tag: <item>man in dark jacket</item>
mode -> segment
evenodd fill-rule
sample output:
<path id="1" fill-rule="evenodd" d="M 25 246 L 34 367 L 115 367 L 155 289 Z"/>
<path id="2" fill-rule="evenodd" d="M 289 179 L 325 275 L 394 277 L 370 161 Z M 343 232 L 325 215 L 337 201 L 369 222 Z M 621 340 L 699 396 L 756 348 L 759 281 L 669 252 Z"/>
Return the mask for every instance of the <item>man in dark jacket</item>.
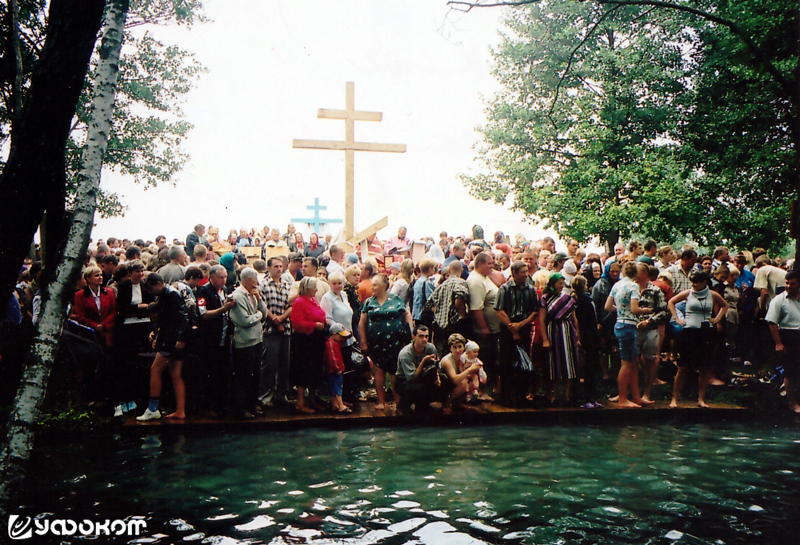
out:
<path id="1" fill-rule="evenodd" d="M 148 275 L 144 283 L 147 290 L 157 298 L 155 304 L 155 320 L 150 338 L 157 353 L 151 368 L 150 383 L 150 401 L 145 413 L 137 418 L 141 422 L 160 418 L 159 405 L 162 386 L 162 375 L 164 370 L 169 367 L 176 398 L 176 410 L 165 417 L 181 419 L 185 418 L 185 387 L 181 373 L 182 363 L 186 340 L 190 326 L 190 321 L 184 298 L 176 289 L 165 284 L 163 279 L 157 273 Z"/>
<path id="2" fill-rule="evenodd" d="M 201 407 L 218 415 L 227 407 L 230 394 L 231 380 L 230 351 L 230 333 L 228 312 L 236 305 L 233 299 L 226 297 L 225 288 L 227 277 L 227 270 L 222 265 L 215 265 L 210 270 L 208 283 L 198 289 L 197 296 L 197 303 L 200 316 L 200 353 L 202 357 L 199 362 L 200 367 Z"/>
<path id="3" fill-rule="evenodd" d="M 202 238 L 205 234 L 205 225 L 199 224 L 195 226 L 193 231 L 187 235 L 186 240 L 186 254 L 190 257 L 191 261 L 195 261 L 194 252 L 194 247 L 202 242 Z"/>

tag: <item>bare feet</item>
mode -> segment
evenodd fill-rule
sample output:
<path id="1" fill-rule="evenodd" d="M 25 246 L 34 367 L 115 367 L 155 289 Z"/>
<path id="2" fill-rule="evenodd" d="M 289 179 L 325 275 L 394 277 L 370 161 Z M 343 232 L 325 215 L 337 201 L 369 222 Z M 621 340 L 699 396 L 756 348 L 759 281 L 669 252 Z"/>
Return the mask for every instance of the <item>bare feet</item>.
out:
<path id="1" fill-rule="evenodd" d="M 672 400 L 668 406 L 670 408 L 677 408 L 678 406 L 677 401 L 673 400 Z"/>
<path id="2" fill-rule="evenodd" d="M 609 401 L 615 403 L 617 403 L 619 400 L 619 395 L 609 398 Z"/>
<path id="3" fill-rule="evenodd" d="M 632 401 L 628 400 L 620 402 L 619 402 L 618 406 L 621 408 L 639 408 L 642 406 L 638 404 L 637 404 Z"/>
<path id="4" fill-rule="evenodd" d="M 296 405 L 296 410 L 303 413 L 307 414 L 311 414 L 315 413 L 314 409 L 313 409 L 309 407 L 305 406 Z"/>
<path id="5" fill-rule="evenodd" d="M 375 406 L 375 410 L 380 411 L 384 410 L 385 409 L 385 405 L 382 403 L 380 404 L 376 404 Z"/>
<path id="6" fill-rule="evenodd" d="M 641 398 L 639 399 L 634 400 L 634 402 L 639 404 L 642 405 L 650 405 L 654 403 L 655 402 L 644 398 Z"/>
<path id="7" fill-rule="evenodd" d="M 493 398 L 487 394 L 483 394 L 478 398 L 482 401 L 493 402 L 494 400 L 494 398 Z"/>
<path id="8" fill-rule="evenodd" d="M 656 379 L 656 381 L 652 384 L 655 386 L 667 385 L 667 382 L 660 379 Z"/>
<path id="9" fill-rule="evenodd" d="M 701 408 L 709 408 L 709 404 L 708 406 L 704 401 L 700 400 L 697 402 L 697 406 Z"/>
<path id="10" fill-rule="evenodd" d="M 794 403 L 796 404 L 791 405 L 790 408 L 792 411 L 796 413 L 800 413 L 800 404 Z"/>
<path id="11" fill-rule="evenodd" d="M 714 386 L 722 386 L 726 383 L 716 377 L 712 377 L 709 381 L 709 385 Z"/>
<path id="12" fill-rule="evenodd" d="M 185 413 L 179 413 L 176 411 L 165 416 L 165 418 L 170 419 L 185 419 Z"/>

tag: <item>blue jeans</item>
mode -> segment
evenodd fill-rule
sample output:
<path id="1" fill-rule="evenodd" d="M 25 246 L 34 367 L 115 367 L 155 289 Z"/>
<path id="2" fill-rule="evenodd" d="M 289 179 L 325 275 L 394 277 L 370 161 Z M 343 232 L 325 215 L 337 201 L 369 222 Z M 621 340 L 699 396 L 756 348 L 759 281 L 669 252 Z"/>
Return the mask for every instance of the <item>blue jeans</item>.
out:
<path id="1" fill-rule="evenodd" d="M 638 357 L 639 353 L 636 346 L 636 326 L 632 324 L 617 322 L 614 327 L 614 333 L 618 340 L 621 360 L 631 361 Z"/>

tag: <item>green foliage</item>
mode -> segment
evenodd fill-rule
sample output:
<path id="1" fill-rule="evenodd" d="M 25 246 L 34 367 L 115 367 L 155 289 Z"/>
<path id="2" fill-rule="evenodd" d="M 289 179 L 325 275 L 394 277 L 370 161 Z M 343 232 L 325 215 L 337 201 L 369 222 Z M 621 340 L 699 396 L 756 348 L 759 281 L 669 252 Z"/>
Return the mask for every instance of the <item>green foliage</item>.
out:
<path id="1" fill-rule="evenodd" d="M 196 79 L 205 69 L 197 62 L 193 54 L 176 46 L 168 46 L 146 34 L 137 40 L 127 31 L 126 40 L 127 48 L 123 50 L 114 118 L 105 159 L 105 167 L 128 176 L 139 185 L 154 186 L 161 182 L 172 182 L 175 176 L 183 167 L 188 158 L 181 148 L 182 142 L 192 125 L 184 120 L 180 105 Z M 76 114 L 78 122 L 68 145 L 67 155 L 70 187 L 75 183 L 86 125 L 90 113 L 88 109 L 92 89 L 88 88 Z M 124 214 L 124 207 L 118 195 L 101 190 L 97 210 L 105 217 Z"/>
<path id="2" fill-rule="evenodd" d="M 192 53 L 176 46 L 162 43 L 138 27 L 156 24 L 175 24 L 188 26 L 209 21 L 203 13 L 201 0 L 132 0 L 128 20 L 119 78 L 114 120 L 105 157 L 105 167 L 130 177 L 135 183 L 150 186 L 165 182 L 174 182 L 175 175 L 183 168 L 188 158 L 181 145 L 192 125 L 184 120 L 180 105 L 196 80 L 205 70 Z M 42 0 L 19 0 L 20 9 L 19 24 L 22 40 L 24 75 L 23 92 L 26 88 L 43 40 L 46 3 Z M 76 118 L 66 151 L 67 179 L 67 208 L 70 208 L 74 194 L 92 96 L 91 81 L 96 63 L 95 57 L 76 112 Z M 0 7 L 0 43 L 2 54 L 0 58 L 0 94 L 3 100 L 0 106 L 0 146 L 10 138 L 13 113 L 13 86 L 15 70 L 7 52 L 8 28 L 7 8 L 4 2 Z M 98 210 L 103 217 L 123 214 L 125 209 L 120 196 L 101 189 L 98 199 Z"/>
<path id="3" fill-rule="evenodd" d="M 533 220 L 552 225 L 562 236 L 583 239 L 597 237 L 609 244 L 640 233 L 665 242 L 688 239 L 707 246 L 725 243 L 741 247 L 760 245 L 776 250 L 786 245 L 786 209 L 792 185 L 794 147 L 787 129 L 787 106 L 775 105 L 779 93 L 766 70 L 755 69 L 751 51 L 726 29 L 675 10 L 633 6 L 604 5 L 600 2 L 542 2 L 510 10 L 502 44 L 494 51 L 495 75 L 503 88 L 488 104 L 482 144 L 478 149 L 481 172 L 461 178 L 474 197 L 512 205 Z M 772 28 L 797 20 L 786 0 L 777 8 L 768 8 L 766 0 L 748 0 L 745 14 L 753 19 L 746 31 L 764 36 L 759 45 L 769 49 L 780 67 L 797 66 L 791 52 L 798 42 L 771 43 L 787 35 L 787 28 Z M 741 3 L 722 4 L 718 12 L 739 11 Z"/>
<path id="4" fill-rule="evenodd" d="M 132 0 L 126 27 L 131 27 L 149 24 L 164 24 L 175 23 L 179 25 L 191 26 L 196 23 L 204 23 L 209 21 L 202 12 L 202 0 Z"/>
<path id="5" fill-rule="evenodd" d="M 715 230 L 723 234 L 736 246 L 751 247 L 760 246 L 780 251 L 788 242 L 788 218 L 791 199 L 797 197 L 794 189 L 797 179 L 797 149 L 791 133 L 792 106 L 777 81 L 758 63 L 739 37 L 708 23 L 698 26 L 698 40 L 693 55 L 698 67 L 695 76 L 694 108 L 682 132 L 684 157 L 687 162 L 701 165 L 706 178 L 701 188 L 712 205 L 709 209 L 706 236 L 713 238 Z M 797 3 L 792 0 L 739 0 L 735 2 L 717 2 L 717 14 L 737 21 L 742 31 L 754 37 L 757 46 L 769 55 L 769 60 L 797 85 L 793 70 L 798 64 L 798 46 L 800 39 Z"/>
<path id="6" fill-rule="evenodd" d="M 489 104 L 487 126 L 482 128 L 485 143 L 479 154 L 489 172 L 463 179 L 475 196 L 500 202 L 512 199 L 511 205 L 534 219 L 548 221 L 562 236 L 587 239 L 595 235 L 612 244 L 618 237 L 643 232 L 669 240 L 685 232 L 702 213 L 691 194 L 692 171 L 680 161 L 674 144 L 681 117 L 675 115 L 676 106 L 681 106 L 687 68 L 681 53 L 682 26 L 673 17 L 655 17 L 636 8 L 605 8 L 577 2 L 540 3 L 513 11 L 506 24 L 510 31 L 494 54 L 496 75 L 505 89 Z"/>
<path id="7" fill-rule="evenodd" d="M 107 425 L 110 419 L 101 417 L 89 411 L 85 405 L 72 402 L 67 402 L 42 413 L 37 425 L 40 430 L 67 431 L 86 431 L 99 425 Z"/>

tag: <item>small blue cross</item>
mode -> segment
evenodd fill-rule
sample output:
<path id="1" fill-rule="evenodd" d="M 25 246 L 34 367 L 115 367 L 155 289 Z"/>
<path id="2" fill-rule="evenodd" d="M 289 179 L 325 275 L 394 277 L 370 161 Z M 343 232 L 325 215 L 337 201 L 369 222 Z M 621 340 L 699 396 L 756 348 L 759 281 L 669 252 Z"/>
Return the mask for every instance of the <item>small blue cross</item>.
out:
<path id="1" fill-rule="evenodd" d="M 327 209 L 327 206 L 321 206 L 319 203 L 319 198 L 315 198 L 315 205 L 307 205 L 307 209 L 314 211 L 314 218 L 292 218 L 290 222 L 297 223 L 305 223 L 313 226 L 313 232 L 321 235 L 321 226 L 328 223 L 342 223 L 343 220 L 339 219 L 325 219 L 320 217 L 319 212 Z"/>

